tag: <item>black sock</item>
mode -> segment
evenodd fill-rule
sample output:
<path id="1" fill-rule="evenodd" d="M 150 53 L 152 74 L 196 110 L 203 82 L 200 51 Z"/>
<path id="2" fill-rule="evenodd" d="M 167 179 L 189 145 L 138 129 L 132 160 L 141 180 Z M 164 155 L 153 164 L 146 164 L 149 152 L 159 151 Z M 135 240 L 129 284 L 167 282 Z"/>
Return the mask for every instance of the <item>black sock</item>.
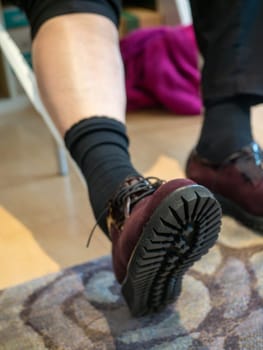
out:
<path id="1" fill-rule="evenodd" d="M 198 153 L 203 157 L 215 163 L 220 163 L 227 157 L 253 141 L 250 119 L 250 99 L 248 99 L 244 96 L 242 96 L 224 100 L 211 104 L 207 105 L 201 134 L 196 148 Z"/>
<path id="2" fill-rule="evenodd" d="M 65 143 L 73 158 L 81 169 L 83 175 L 87 182 L 90 200 L 96 220 L 98 220 L 107 207 L 108 202 L 118 187 L 128 175 L 139 175 L 131 163 L 128 150 L 129 142 L 126 132 L 126 128 L 122 123 L 110 118 L 104 117 L 92 117 L 81 121 L 68 130 L 65 136 Z M 98 222 L 103 231 L 108 234 L 106 222 L 106 212 Z"/>

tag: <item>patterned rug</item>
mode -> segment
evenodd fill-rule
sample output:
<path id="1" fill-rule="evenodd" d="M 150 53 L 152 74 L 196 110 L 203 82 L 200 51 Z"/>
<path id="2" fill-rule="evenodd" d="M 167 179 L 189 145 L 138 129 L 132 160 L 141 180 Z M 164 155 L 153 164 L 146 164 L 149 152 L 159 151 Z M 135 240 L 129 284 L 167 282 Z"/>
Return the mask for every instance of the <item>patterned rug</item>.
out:
<path id="1" fill-rule="evenodd" d="M 189 271 L 184 280 L 183 291 L 178 301 L 159 314 L 137 319 L 132 319 L 120 294 L 120 289 L 113 276 L 110 257 L 107 257 L 23 284 L 0 292 L 0 350 L 40 350 L 45 349 L 68 350 L 128 350 L 133 349 L 171 350 L 206 349 L 263 350 L 263 238 L 240 226 L 230 218 L 224 218 L 224 223 L 218 244 L 199 262 Z"/>

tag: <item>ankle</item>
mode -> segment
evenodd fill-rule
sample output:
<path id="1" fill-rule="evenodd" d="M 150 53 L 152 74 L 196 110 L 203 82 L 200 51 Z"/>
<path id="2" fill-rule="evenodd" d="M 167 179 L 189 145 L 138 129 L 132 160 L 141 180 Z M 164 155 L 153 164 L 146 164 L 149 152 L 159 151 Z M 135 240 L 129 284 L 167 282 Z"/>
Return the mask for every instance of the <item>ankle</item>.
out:
<path id="1" fill-rule="evenodd" d="M 250 119 L 250 108 L 246 99 L 243 100 L 238 97 L 235 98 L 223 100 L 207 104 L 204 119 L 204 121 L 199 140 L 196 148 L 198 153 L 209 160 L 215 162 L 221 162 L 229 155 L 239 150 L 253 141 Z"/>

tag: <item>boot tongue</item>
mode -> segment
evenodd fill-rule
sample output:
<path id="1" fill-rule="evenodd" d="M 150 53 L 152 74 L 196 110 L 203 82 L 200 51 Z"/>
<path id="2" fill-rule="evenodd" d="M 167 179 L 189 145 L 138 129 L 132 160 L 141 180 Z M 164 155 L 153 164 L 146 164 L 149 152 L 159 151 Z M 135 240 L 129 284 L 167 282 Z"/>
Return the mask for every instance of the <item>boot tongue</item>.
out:
<path id="1" fill-rule="evenodd" d="M 127 177 L 123 183 L 122 183 L 109 203 L 109 212 L 107 220 L 109 231 L 112 224 L 121 230 L 124 224 L 125 220 L 129 217 L 133 207 L 142 199 L 147 196 L 155 192 L 155 191 L 165 182 L 157 178 L 152 177 L 146 178 L 139 176 L 134 176 L 130 177 Z"/>

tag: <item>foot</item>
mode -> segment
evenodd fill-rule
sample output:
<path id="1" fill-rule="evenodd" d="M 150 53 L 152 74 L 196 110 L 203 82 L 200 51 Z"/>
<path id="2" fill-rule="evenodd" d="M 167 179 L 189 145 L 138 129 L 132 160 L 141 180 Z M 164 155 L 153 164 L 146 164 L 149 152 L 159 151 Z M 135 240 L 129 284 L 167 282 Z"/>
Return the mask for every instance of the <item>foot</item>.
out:
<path id="1" fill-rule="evenodd" d="M 186 170 L 187 176 L 210 189 L 221 204 L 224 213 L 233 217 L 250 228 L 263 232 L 263 177 L 262 152 L 259 146 L 254 142 L 239 151 L 231 155 L 220 164 L 214 164 L 201 158 L 194 150 L 188 160 Z"/>
<path id="2" fill-rule="evenodd" d="M 210 191 L 190 180 L 184 179 L 173 180 L 166 183 L 156 178 L 130 177 L 122 184 L 109 205 L 108 226 L 112 241 L 112 249 L 113 265 L 116 277 L 122 287 L 122 292 L 133 316 L 142 316 L 151 312 L 158 311 L 168 304 L 175 301 L 180 294 L 182 279 L 187 269 L 213 246 L 217 239 L 220 228 L 221 216 L 221 210 L 219 204 Z"/>

